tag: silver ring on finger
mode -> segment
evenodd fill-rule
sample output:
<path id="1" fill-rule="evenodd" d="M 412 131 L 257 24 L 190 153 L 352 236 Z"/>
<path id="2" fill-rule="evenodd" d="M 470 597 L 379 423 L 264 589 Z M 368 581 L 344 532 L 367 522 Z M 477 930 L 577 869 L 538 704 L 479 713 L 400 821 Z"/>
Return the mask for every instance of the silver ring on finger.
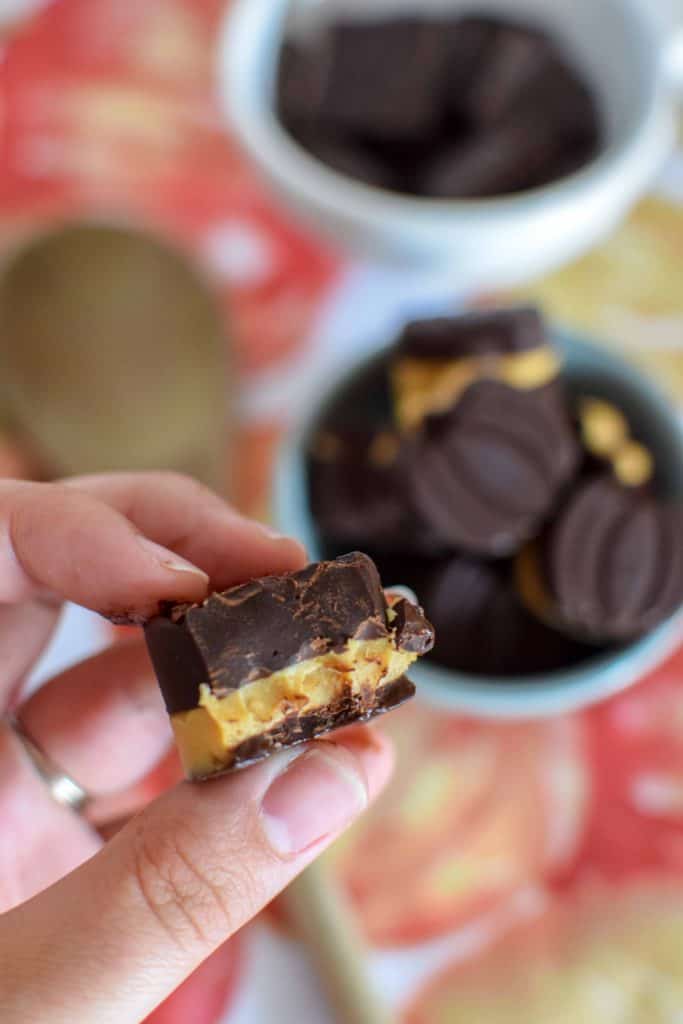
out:
<path id="1" fill-rule="evenodd" d="M 88 794 L 70 775 L 62 770 L 28 735 L 19 721 L 13 717 L 6 717 L 4 721 L 19 742 L 34 768 L 46 786 L 55 802 L 78 813 L 82 812 L 88 800 Z"/>

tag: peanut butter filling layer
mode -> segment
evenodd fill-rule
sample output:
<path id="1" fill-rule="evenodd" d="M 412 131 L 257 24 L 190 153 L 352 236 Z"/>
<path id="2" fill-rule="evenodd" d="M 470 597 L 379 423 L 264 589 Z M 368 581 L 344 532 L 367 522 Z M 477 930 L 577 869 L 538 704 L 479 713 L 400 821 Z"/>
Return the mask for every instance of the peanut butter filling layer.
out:
<path id="1" fill-rule="evenodd" d="M 398 360 L 391 371 L 398 423 L 404 429 L 412 429 L 418 426 L 426 416 L 446 411 L 454 405 L 465 390 L 477 380 L 485 378 L 498 380 L 520 390 L 531 390 L 547 384 L 559 374 L 561 364 L 558 355 L 550 345 L 544 345 L 519 352 L 494 355 L 465 357 L 458 359 L 431 359 L 403 358 Z"/>
<path id="2" fill-rule="evenodd" d="M 342 652 L 334 652 L 293 665 L 219 697 L 213 694 L 207 684 L 200 685 L 199 706 L 189 711 L 177 712 L 170 717 L 185 773 L 191 777 L 204 776 L 231 765 L 236 747 L 275 728 L 288 719 L 320 713 L 348 695 L 359 698 L 371 709 L 376 691 L 404 675 L 418 655 L 397 649 L 390 637 L 371 641 L 350 641 Z"/>

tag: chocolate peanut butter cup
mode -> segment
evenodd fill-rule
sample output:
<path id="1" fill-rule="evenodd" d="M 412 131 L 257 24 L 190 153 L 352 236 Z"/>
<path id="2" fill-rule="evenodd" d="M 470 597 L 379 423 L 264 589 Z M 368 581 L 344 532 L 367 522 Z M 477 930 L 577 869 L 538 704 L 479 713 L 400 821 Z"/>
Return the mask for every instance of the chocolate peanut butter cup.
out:
<path id="1" fill-rule="evenodd" d="M 358 552 L 332 561 L 313 564 L 300 572 L 258 579 L 207 598 L 202 604 L 173 606 L 146 626 L 146 640 L 188 778 L 204 778 L 256 761 L 277 750 L 319 736 L 336 727 L 369 719 L 405 701 L 415 690 L 404 674 L 417 657 L 432 648 L 434 633 L 420 610 L 403 599 L 387 598 L 372 560 Z"/>
<path id="2" fill-rule="evenodd" d="M 479 311 L 460 316 L 415 321 L 405 327 L 398 341 L 391 363 L 391 378 L 397 423 L 404 429 L 409 430 L 419 426 L 427 416 L 449 410 L 470 385 L 481 379 L 500 380 L 520 390 L 530 391 L 556 380 L 561 368 L 560 358 L 550 342 L 541 315 L 531 306 L 510 309 Z"/>

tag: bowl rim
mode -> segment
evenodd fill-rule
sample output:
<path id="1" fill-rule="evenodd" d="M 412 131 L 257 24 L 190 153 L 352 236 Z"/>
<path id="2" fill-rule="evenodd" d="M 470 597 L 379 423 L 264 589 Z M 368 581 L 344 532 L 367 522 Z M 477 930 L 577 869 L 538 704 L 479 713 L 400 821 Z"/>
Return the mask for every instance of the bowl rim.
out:
<path id="1" fill-rule="evenodd" d="M 410 671 L 423 697 L 436 706 L 484 717 L 511 719 L 541 717 L 574 711 L 612 696 L 636 683 L 674 652 L 683 640 L 683 607 L 652 631 L 612 651 L 601 652 L 576 666 L 543 674 L 512 677 L 477 676 L 452 670 L 426 660 L 416 663 Z M 272 496 L 275 521 L 277 528 L 300 539 L 314 558 L 320 556 L 317 534 L 306 496 L 305 477 L 306 442 L 321 413 L 337 393 L 365 368 L 391 350 L 392 342 L 375 347 L 351 364 L 339 375 L 333 372 L 329 384 L 318 392 L 295 427 L 286 434 L 277 453 Z M 609 349 L 590 340 L 582 333 L 551 323 L 550 333 L 561 352 L 573 351 L 587 359 L 597 359 L 603 370 L 608 370 L 653 409 L 680 455 L 680 464 L 683 468 L 683 424 L 671 402 L 658 386 L 633 364 Z"/>

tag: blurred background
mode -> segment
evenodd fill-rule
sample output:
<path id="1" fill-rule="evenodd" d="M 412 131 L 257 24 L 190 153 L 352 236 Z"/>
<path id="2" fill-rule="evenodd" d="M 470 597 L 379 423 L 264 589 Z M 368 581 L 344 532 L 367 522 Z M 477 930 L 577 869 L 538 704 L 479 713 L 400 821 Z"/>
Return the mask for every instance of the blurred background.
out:
<path id="1" fill-rule="evenodd" d="M 0 147 L 0 474 L 37 480 L 107 468 L 173 468 L 207 480 L 247 514 L 271 520 L 272 473 L 279 443 L 340 369 L 389 340 L 409 318 L 522 299 L 540 302 L 547 314 L 626 357 L 683 408 L 683 123 L 672 101 L 667 113 L 679 135 L 622 218 L 582 255 L 520 280 L 461 276 L 454 265 L 401 264 L 349 244 L 348 234 L 299 216 L 282 191 L 272 187 L 229 125 L 219 43 L 232 7 L 224 0 L 0 0 Z M 590 710 L 528 722 L 490 722 L 414 703 L 386 723 L 400 750 L 397 777 L 381 803 L 328 857 L 327 876 L 366 941 L 368 970 L 383 1007 L 362 1019 L 423 1024 L 506 1024 L 510 1022 L 673 1024 L 683 1018 L 683 647 L 634 688 Z M 213 958 L 153 1019 L 155 1024 L 350 1021 L 333 1006 L 283 903 L 272 908 Z M 113 629 L 71 608 L 34 681 L 111 641 Z"/>

